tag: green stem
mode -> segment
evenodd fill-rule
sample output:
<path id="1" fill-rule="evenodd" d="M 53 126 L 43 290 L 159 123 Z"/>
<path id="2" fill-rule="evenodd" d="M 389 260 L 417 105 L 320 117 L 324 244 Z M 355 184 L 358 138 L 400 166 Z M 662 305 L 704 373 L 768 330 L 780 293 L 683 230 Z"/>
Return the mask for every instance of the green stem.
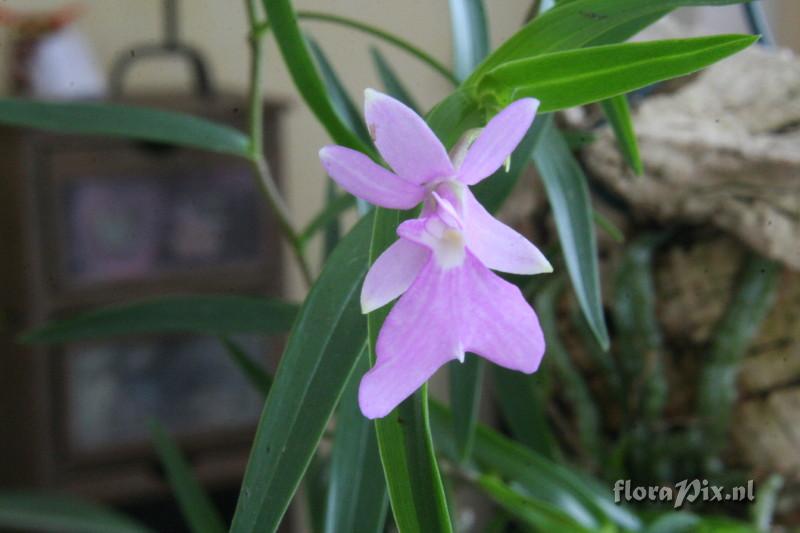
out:
<path id="1" fill-rule="evenodd" d="M 303 278 L 308 286 L 312 285 L 313 279 L 309 265 L 304 254 L 300 235 L 291 222 L 289 210 L 272 176 L 263 152 L 263 98 L 262 94 L 263 78 L 263 42 L 264 32 L 259 30 L 265 24 L 258 22 L 257 0 L 245 0 L 248 18 L 250 26 L 249 43 L 251 51 L 250 58 L 249 119 L 249 137 L 250 141 L 248 153 L 250 162 L 256 174 L 258 186 L 276 218 L 280 229 L 287 240 L 299 266 Z"/>
<path id="2" fill-rule="evenodd" d="M 421 60 L 453 84 L 458 85 L 458 81 L 454 74 L 444 65 L 432 56 L 400 37 L 385 31 L 349 18 L 315 11 L 298 11 L 296 16 L 300 19 L 312 20 L 342 25 L 371 35 L 394 45 Z M 256 26 L 256 33 L 262 35 L 269 30 L 269 21 Z"/>

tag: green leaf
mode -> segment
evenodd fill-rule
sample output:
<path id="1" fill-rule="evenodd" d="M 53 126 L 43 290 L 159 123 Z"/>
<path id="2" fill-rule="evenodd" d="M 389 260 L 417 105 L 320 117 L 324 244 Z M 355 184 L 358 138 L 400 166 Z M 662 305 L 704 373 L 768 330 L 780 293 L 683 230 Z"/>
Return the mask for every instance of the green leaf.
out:
<path id="1" fill-rule="evenodd" d="M 376 47 L 371 47 L 370 52 L 377 71 L 385 89 L 388 94 L 399 100 L 418 112 L 420 108 L 387 61 Z"/>
<path id="2" fill-rule="evenodd" d="M 277 334 L 288 331 L 297 313 L 296 305 L 277 300 L 252 297 L 221 295 L 198 295 L 194 296 L 168 296 L 108 307 L 82 314 L 72 318 L 50 322 L 24 335 L 21 340 L 28 343 L 59 343 L 126 335 L 173 332 L 187 332 L 222 336 L 244 333 Z"/>
<path id="3" fill-rule="evenodd" d="M 182 513 L 193 533 L 223 533 L 228 530 L 218 511 L 213 503 L 195 478 L 190 466 L 178 447 L 158 421 L 153 420 L 150 424 L 151 434 L 156 451 L 165 470 L 167 479 L 177 500 Z"/>
<path id="4" fill-rule="evenodd" d="M 427 393 L 427 385 L 424 386 L 385 417 L 374 422 L 393 515 L 399 531 L 412 533 L 443 532 L 447 533 L 452 531 L 444 490 L 435 455 L 430 432 Z M 399 212 L 378 207 L 375 211 L 375 225 L 370 248 L 370 259 L 372 263 L 390 245 L 396 240 L 395 230 L 399 222 Z M 379 331 L 389 311 L 389 305 L 368 314 L 370 361 L 374 365 L 376 358 L 375 345 Z"/>
<path id="5" fill-rule="evenodd" d="M 243 373 L 253 387 L 266 397 L 272 384 L 272 378 L 265 370 L 243 351 L 239 345 L 229 338 L 223 336 L 220 340 L 231 358 Z"/>
<path id="6" fill-rule="evenodd" d="M 369 368 L 368 352 L 365 348 L 341 400 L 337 418 L 336 431 L 331 455 L 330 482 L 327 498 L 325 525 L 325 533 L 352 531 L 381 533 L 384 529 L 388 507 L 387 491 L 382 472 L 374 425 L 371 421 L 361 414 L 358 404 L 358 387 L 362 376 Z"/>
<path id="7" fill-rule="evenodd" d="M 304 38 L 298 26 L 297 17 L 290 0 L 262 0 L 265 9 L 285 64 L 299 93 L 317 118 L 336 143 L 368 154 L 372 152 L 347 126 L 341 119 L 334 108 L 326 88 L 315 67 Z"/>
<path id="8" fill-rule="evenodd" d="M 370 25 L 351 19 L 331 14 L 312 11 L 298 11 L 297 15 L 299 19 L 327 22 L 348 27 L 375 37 L 395 46 L 415 57 L 429 66 L 449 81 L 456 85 L 459 81 L 454 76 L 444 65 L 421 49 L 415 46 L 411 43 L 400 37 Z"/>
<path id="9" fill-rule="evenodd" d="M 356 200 L 352 195 L 345 193 L 339 193 L 330 199 L 323 210 L 317 214 L 301 233 L 299 239 L 304 246 L 321 230 L 326 228 L 335 221 L 337 221 L 340 215 L 355 206 Z M 329 183 L 334 183 L 327 178 L 326 178 Z"/>
<path id="10" fill-rule="evenodd" d="M 656 518 L 646 529 L 646 533 L 695 533 L 700 520 L 698 516 L 688 512 L 682 511 L 674 512 L 665 513 Z"/>
<path id="11" fill-rule="evenodd" d="M 465 79 L 486 56 L 489 51 L 489 33 L 483 4 L 482 0 L 449 0 L 451 19 L 451 29 L 453 44 L 453 52 L 456 78 L 460 80 Z"/>
<path id="12" fill-rule="evenodd" d="M 589 529 L 598 528 L 603 524 L 616 524 L 624 529 L 637 531 L 641 529 L 641 521 L 625 507 L 614 503 L 608 488 L 565 466 L 550 461 L 526 447 L 503 436 L 490 428 L 478 425 L 471 461 L 480 472 L 491 473 L 513 482 L 523 488 L 526 496 L 552 504 L 567 514 L 570 518 Z M 456 461 L 457 455 L 450 412 L 438 403 L 431 402 L 430 413 L 437 449 L 451 459 Z"/>
<path id="13" fill-rule="evenodd" d="M 618 144 L 624 158 L 637 175 L 641 175 L 643 171 L 643 165 L 641 159 L 634 129 L 631 118 L 630 110 L 627 97 L 624 95 L 618 95 L 601 102 L 602 109 L 608 120 L 616 137 Z"/>
<path id="14" fill-rule="evenodd" d="M 783 475 L 772 473 L 765 481 L 760 484 L 755 500 L 751 506 L 750 511 L 754 528 L 760 533 L 770 533 L 774 516 L 778 505 L 780 492 L 784 484 Z"/>
<path id="15" fill-rule="evenodd" d="M 327 91 L 334 109 L 352 132 L 366 145 L 371 145 L 370 135 L 364 121 L 323 51 L 312 38 L 307 37 L 307 41 L 319 67 Z"/>
<path id="16" fill-rule="evenodd" d="M 359 290 L 368 266 L 369 245 L 373 216 L 366 216 L 361 219 L 333 252 L 301 308 L 277 371 L 259 423 L 231 529 L 233 533 L 258 533 L 275 531 L 313 455 L 331 415 L 358 360 L 366 339 L 365 321 L 360 311 Z"/>
<path id="17" fill-rule="evenodd" d="M 699 413 L 705 423 L 704 427 L 707 434 L 706 450 L 710 455 L 721 451 L 727 442 L 727 434 L 733 412 L 733 408 L 738 396 L 737 379 L 741 361 L 772 306 L 781 270 L 780 264 L 753 253 L 747 259 L 740 274 L 736 293 L 716 328 L 710 351 L 701 374 L 699 386 Z"/>
<path id="18" fill-rule="evenodd" d="M 579 443 L 587 461 L 597 461 L 601 459 L 599 438 L 601 433 L 599 413 L 588 386 L 584 378 L 574 365 L 572 358 L 561 340 L 558 331 L 557 304 L 563 288 L 562 279 L 556 278 L 545 285 L 535 298 L 535 304 L 545 336 L 547 351 L 553 369 L 563 387 L 565 395 L 568 400 L 575 415 Z"/>
<path id="19" fill-rule="evenodd" d="M 331 216 L 325 223 L 324 243 L 323 250 L 325 260 L 332 252 L 341 239 L 341 226 L 339 216 L 339 212 L 335 216 Z M 341 196 L 348 200 L 351 205 L 356 204 L 354 196 L 347 194 L 339 195 L 337 192 L 338 187 L 331 178 L 326 181 L 326 193 L 327 205 L 324 212 L 330 212 L 331 209 L 336 209 L 335 205 Z"/>
<path id="20" fill-rule="evenodd" d="M 303 480 L 303 484 L 306 494 L 306 500 L 308 505 L 307 514 L 311 527 L 312 533 L 323 533 L 325 526 L 326 503 L 328 490 L 329 464 L 328 458 L 319 457 L 321 454 L 317 453 L 312 458 Z"/>
<path id="21" fill-rule="evenodd" d="M 597 254 L 597 244 L 586 177 L 560 133 L 550 121 L 536 148 L 534 159 L 542 179 L 554 217 L 567 267 L 577 299 L 591 329 L 601 346 L 605 349 L 610 345 L 603 312 Z"/>
<path id="22" fill-rule="evenodd" d="M 485 126 L 485 118 L 474 99 L 465 90 L 457 90 L 439 103 L 430 111 L 427 117 L 428 124 L 447 149 L 452 148 L 464 133 L 471 128 L 481 127 Z"/>
<path id="23" fill-rule="evenodd" d="M 722 5 L 742 3 L 748 0 L 649 0 L 645 2 L 641 0 L 575 0 L 550 10 L 535 18 L 500 46 L 482 62 L 465 83 L 469 85 L 477 83 L 483 75 L 498 66 L 508 62 L 548 52 L 568 50 L 591 44 L 625 40 L 673 9 L 681 6 Z"/>
<path id="24" fill-rule="evenodd" d="M 534 122 L 534 123 L 511 155 L 511 162 L 508 172 L 502 167 L 491 176 L 471 188 L 480 203 L 491 213 L 496 213 L 502 206 L 513 190 L 523 172 L 531 162 L 531 157 L 548 122 L 547 118 L 543 118 Z"/>
<path id="25" fill-rule="evenodd" d="M 668 395 L 662 348 L 662 337 L 656 312 L 656 292 L 652 269 L 652 257 L 656 248 L 665 239 L 659 235 L 643 235 L 626 248 L 614 280 L 614 295 L 613 310 L 617 337 L 617 357 L 626 379 L 625 388 L 628 396 L 635 400 L 627 402 L 637 408 L 637 414 L 648 423 L 658 423 Z M 655 462 L 652 456 L 643 459 L 651 464 Z"/>
<path id="26" fill-rule="evenodd" d="M 502 415 L 509 427 L 511 433 L 517 441 L 529 447 L 544 457 L 555 460 L 561 456 L 557 441 L 553 435 L 546 415 L 547 399 L 544 393 L 541 373 L 546 370 L 541 369 L 533 376 L 508 370 L 493 364 L 494 393 L 497 399 Z"/>
<path id="27" fill-rule="evenodd" d="M 233 128 L 215 123 L 190 115 L 141 107 L 91 102 L 60 103 L 14 99 L 0 99 L 0 123 L 46 130 L 62 133 L 113 136 L 194 148 L 231 154 L 249 158 L 249 140 L 244 134 Z"/>
<path id="28" fill-rule="evenodd" d="M 694 72 L 735 53 L 754 43 L 758 37 L 746 35 L 720 35 L 708 37 L 604 45 L 544 54 L 503 64 L 487 73 L 478 84 L 477 91 L 482 100 L 509 101 L 524 97 L 535 97 L 541 101 L 540 112 L 549 112 L 598 101 L 644 87 L 653 83 Z"/>
<path id="29" fill-rule="evenodd" d="M 469 354 L 462 363 L 455 360 L 448 365 L 450 372 L 450 398 L 453 414 L 454 428 L 460 461 L 465 460 L 470 454 L 474 438 L 474 431 L 476 427 L 478 418 L 484 369 L 484 363 L 477 355 Z"/>
<path id="30" fill-rule="evenodd" d="M 586 528 L 571 518 L 567 514 L 550 503 L 527 497 L 511 489 L 499 479 L 493 476 L 482 476 L 477 484 L 498 504 L 509 513 L 540 531 L 571 533 L 590 533 L 592 530 Z"/>
<path id="31" fill-rule="evenodd" d="M 27 531 L 42 531 L 58 533 L 154 533 L 150 529 L 108 508 L 72 497 L 41 493 L 19 492 L 0 492 L 0 526 L 23 529 Z"/>
<path id="32" fill-rule="evenodd" d="M 758 530 L 747 524 L 726 518 L 714 517 L 704 517 L 684 511 L 664 513 L 655 520 L 645 529 L 645 533 L 757 533 Z"/>
<path id="33" fill-rule="evenodd" d="M 625 242 L 625 237 L 621 230 L 609 219 L 597 210 L 593 210 L 593 219 L 596 224 L 600 228 L 617 243 L 621 244 Z"/>

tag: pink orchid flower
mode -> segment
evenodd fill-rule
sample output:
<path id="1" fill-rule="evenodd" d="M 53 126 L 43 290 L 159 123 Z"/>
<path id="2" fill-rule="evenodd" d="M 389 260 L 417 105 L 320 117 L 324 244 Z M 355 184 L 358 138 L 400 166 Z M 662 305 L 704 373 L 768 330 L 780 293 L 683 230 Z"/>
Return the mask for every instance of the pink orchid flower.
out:
<path id="1" fill-rule="evenodd" d="M 361 295 L 362 312 L 368 313 L 401 297 L 388 316 L 378 336 L 376 365 L 362 378 L 359 393 L 360 408 L 367 418 L 382 418 L 427 381 L 443 364 L 455 359 L 463 362 L 466 352 L 474 353 L 506 368 L 531 373 L 537 369 L 546 347 L 538 319 L 518 288 L 493 273 L 490 269 L 517 274 L 535 274 L 553 271 L 544 255 L 524 237 L 489 214 L 468 189 L 500 168 L 528 130 L 534 118 L 539 101 L 529 98 L 518 100 L 497 114 L 483 129 L 473 144 L 454 157 L 455 163 L 422 118 L 401 102 L 371 89 L 366 90 L 365 119 L 377 149 L 395 173 L 376 164 L 364 154 L 341 146 L 326 146 L 319 154 L 327 173 L 347 191 L 375 205 L 396 209 L 410 209 L 424 201 L 421 217 L 401 223 L 397 231 L 400 238 L 377 259 L 366 276 Z"/>

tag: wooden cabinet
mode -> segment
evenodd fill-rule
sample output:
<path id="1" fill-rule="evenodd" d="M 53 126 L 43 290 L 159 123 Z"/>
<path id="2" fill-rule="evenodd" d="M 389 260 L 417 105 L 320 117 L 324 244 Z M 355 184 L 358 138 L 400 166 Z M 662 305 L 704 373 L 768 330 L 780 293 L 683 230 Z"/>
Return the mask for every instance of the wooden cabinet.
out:
<path id="1" fill-rule="evenodd" d="M 7 128 L 0 129 L 0 275 L 3 282 L 0 319 L 0 427 L 0 484 L 59 488 L 118 503 L 165 490 L 148 440 L 147 423 L 154 416 L 180 438 L 200 477 L 213 487 L 239 482 L 262 401 L 230 362 L 217 338 L 192 335 L 141 336 L 46 347 L 20 346 L 14 339 L 24 329 L 101 306 L 164 294 L 282 294 L 281 246 L 273 220 L 260 195 L 248 163 L 235 157 L 114 138 L 71 136 Z M 213 98 L 146 98 L 130 103 L 186 112 L 244 128 L 244 100 L 221 95 Z M 268 101 L 265 107 L 265 150 L 275 177 L 280 177 L 280 105 Z M 271 367 L 279 354 L 277 340 L 244 336 L 238 343 Z"/>

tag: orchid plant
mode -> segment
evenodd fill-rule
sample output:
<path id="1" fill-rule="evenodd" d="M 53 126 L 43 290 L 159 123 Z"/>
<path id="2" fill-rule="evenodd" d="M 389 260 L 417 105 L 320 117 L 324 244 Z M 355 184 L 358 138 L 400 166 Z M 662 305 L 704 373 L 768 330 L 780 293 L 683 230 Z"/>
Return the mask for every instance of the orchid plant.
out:
<path id="1" fill-rule="evenodd" d="M 555 271 L 571 280 L 574 294 L 598 349 L 607 349 L 610 342 L 603 315 L 594 221 L 586 178 L 553 118 L 553 112 L 600 101 L 633 172 L 642 171 L 625 93 L 695 71 L 753 44 L 754 36 L 728 35 L 635 43 L 623 42 L 672 10 L 680 6 L 736 4 L 742 0 L 563 0 L 547 11 L 535 1 L 528 21 L 491 53 L 482 0 L 451 0 L 456 72 L 402 38 L 345 17 L 295 10 L 290 0 L 246 0 L 251 51 L 250 128 L 247 134 L 181 114 L 96 103 L 61 104 L 0 100 L 0 122 L 86 134 L 115 135 L 223 152 L 249 160 L 261 190 L 310 288 L 302 304 L 240 305 L 222 297 L 213 304 L 221 316 L 251 316 L 258 309 L 259 333 L 275 333 L 292 324 L 280 366 L 273 378 L 237 355 L 236 360 L 267 397 L 231 526 L 226 525 L 203 495 L 169 437 L 156 426 L 155 440 L 193 531 L 275 532 L 302 481 L 318 487 L 318 460 L 329 461 L 325 504 L 308 503 L 314 528 L 330 532 L 381 532 L 390 519 L 400 532 L 449 532 L 459 528 L 453 502 L 445 498 L 445 481 L 471 484 L 497 504 L 499 524 L 515 522 L 536 531 L 670 531 L 670 524 L 705 524 L 704 518 L 684 513 L 645 516 L 612 502 L 610 493 L 569 465 L 476 422 L 481 398 L 482 363 L 469 352 L 529 379 L 548 355 L 543 329 L 526 296 L 529 276 Z M 264 85 L 263 41 L 273 35 L 298 91 L 335 143 L 318 152 L 324 170 L 342 189 L 307 229 L 296 228 L 261 151 L 261 91 Z M 301 33 L 299 20 L 323 21 L 370 34 L 411 54 L 453 82 L 453 91 L 423 116 L 417 113 L 400 77 L 376 51 L 377 67 L 390 95 L 366 88 L 363 121 L 320 48 Z M 560 240 L 549 259 L 524 236 L 494 217 L 523 170 L 533 164 L 540 171 Z M 183 325 L 192 302 L 161 299 L 42 327 L 28 336 L 29 342 L 63 342 L 78 338 L 125 333 L 148 308 Z M 317 276 L 307 254 L 307 242 L 320 227 L 338 227 L 340 213 L 354 204 L 360 198 L 360 219 L 341 240 L 331 239 L 328 255 Z M 85 504 L 77 514 L 88 531 L 145 531 L 145 527 Z M 450 407 L 428 398 L 425 384 L 439 368 L 452 361 Z M 47 501 L 0 496 L 0 521 L 17 507 L 58 514 Z M 252 331 L 253 320 L 241 320 L 242 327 L 219 328 L 200 322 L 194 328 L 223 336 Z M 746 531 L 742 523 L 714 518 L 714 531 Z M 531 420 L 544 418 L 542 407 L 531 403 L 522 407 Z M 333 439 L 329 458 L 317 453 L 322 439 Z"/>

